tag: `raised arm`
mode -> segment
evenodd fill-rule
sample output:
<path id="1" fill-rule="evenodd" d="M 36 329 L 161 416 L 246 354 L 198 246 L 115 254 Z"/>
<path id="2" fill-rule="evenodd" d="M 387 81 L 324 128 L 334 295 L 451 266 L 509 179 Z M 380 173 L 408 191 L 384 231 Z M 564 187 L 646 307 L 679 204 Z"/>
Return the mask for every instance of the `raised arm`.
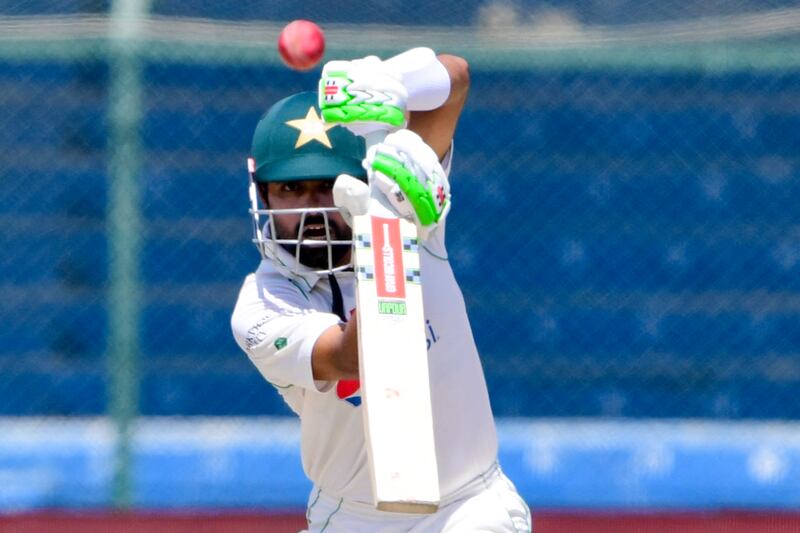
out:
<path id="1" fill-rule="evenodd" d="M 348 61 L 337 60 L 326 63 L 320 83 L 320 105 L 323 118 L 326 122 L 343 125 L 358 135 L 364 135 L 382 129 L 393 131 L 405 126 L 419 135 L 435 152 L 441 160 L 447 153 L 469 90 L 470 79 L 468 62 L 463 58 L 447 54 L 436 55 L 430 48 L 421 47 L 408 50 L 383 61 L 374 56 Z"/>
<path id="2" fill-rule="evenodd" d="M 421 137 L 415 140 L 409 132 L 397 132 L 392 143 L 387 142 L 392 148 L 421 163 L 420 167 L 439 172 L 421 181 L 432 186 L 430 215 L 432 219 L 421 224 L 421 235 L 426 235 L 447 212 L 449 191 L 445 175 L 436 159 L 442 160 L 450 148 L 459 118 L 467 98 L 470 82 L 469 67 L 466 60 L 458 56 L 443 54 L 434 57 L 432 50 L 404 58 L 407 71 L 414 71 L 413 75 L 415 87 L 400 87 L 398 94 L 408 90 L 417 107 L 429 110 L 409 112 L 408 128 Z M 372 112 L 376 109 L 391 107 L 384 102 L 386 95 L 397 90 L 397 77 L 382 75 L 384 68 L 378 58 L 370 57 L 350 62 L 336 61 L 326 65 L 320 86 L 323 117 L 326 121 L 343 124 L 357 132 L 369 131 L 376 124 L 391 124 L 389 117 L 396 117 L 398 124 L 404 121 L 403 112 L 392 113 Z M 328 327 L 318 338 L 312 350 L 312 367 L 314 380 L 332 381 L 358 378 L 358 351 L 357 328 L 355 318 L 349 322 Z M 419 222 L 419 218 L 406 202 L 397 211 Z M 381 105 L 370 103 L 368 96 L 374 93 Z M 390 189 L 395 183 L 388 179 L 384 185 Z M 396 194 L 386 194 L 390 201 L 396 198 Z M 436 64 L 436 60 L 444 67 L 445 77 L 441 67 Z"/>
<path id="3" fill-rule="evenodd" d="M 410 113 L 408 129 L 417 133 L 435 152 L 440 160 L 443 159 L 450 147 L 460 115 L 465 104 L 469 90 L 470 80 L 469 66 L 466 60 L 457 56 L 445 54 L 439 54 L 438 59 L 449 73 L 450 81 L 450 93 L 444 104 L 437 108 L 429 111 L 415 111 Z"/>

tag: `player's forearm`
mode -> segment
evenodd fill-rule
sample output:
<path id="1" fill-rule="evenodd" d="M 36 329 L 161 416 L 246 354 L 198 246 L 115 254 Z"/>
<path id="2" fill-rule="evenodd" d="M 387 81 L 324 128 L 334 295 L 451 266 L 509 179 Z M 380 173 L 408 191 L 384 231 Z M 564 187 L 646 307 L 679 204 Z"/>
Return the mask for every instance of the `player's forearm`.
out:
<path id="1" fill-rule="evenodd" d="M 470 79 L 469 66 L 466 60 L 457 56 L 446 54 L 437 55 L 439 61 L 446 69 L 450 79 L 450 92 L 445 102 L 438 108 L 428 111 L 415 111 L 410 113 L 409 128 L 419 134 L 427 144 L 433 148 L 440 160 L 444 157 L 449 149 L 457 124 L 458 120 L 467 98 L 470 85 Z"/>
<path id="2" fill-rule="evenodd" d="M 443 107 L 456 105 L 462 108 L 466 99 L 470 84 L 470 75 L 468 62 L 463 57 L 447 54 L 441 54 L 436 57 L 445 67 L 449 74 L 451 87 L 449 96 Z"/>
<path id="3" fill-rule="evenodd" d="M 315 380 L 326 381 L 334 381 L 344 379 L 355 379 L 359 378 L 358 359 L 358 341 L 355 315 L 352 320 L 346 324 L 340 324 L 330 327 L 322 333 L 316 342 L 312 351 L 312 372 Z"/>

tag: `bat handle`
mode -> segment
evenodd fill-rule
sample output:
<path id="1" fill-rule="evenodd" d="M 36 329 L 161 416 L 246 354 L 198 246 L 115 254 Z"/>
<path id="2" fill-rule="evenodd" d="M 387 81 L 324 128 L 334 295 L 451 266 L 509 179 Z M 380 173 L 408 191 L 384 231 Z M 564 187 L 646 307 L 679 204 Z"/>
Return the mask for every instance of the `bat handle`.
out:
<path id="1" fill-rule="evenodd" d="M 369 213 L 376 216 L 390 217 L 394 218 L 396 216 L 388 201 L 382 193 L 377 188 L 370 186 L 370 192 Z M 384 127 L 378 127 L 380 128 L 370 132 L 362 133 L 366 143 L 367 151 L 372 146 L 382 142 L 390 131 Z"/>
<path id="2" fill-rule="evenodd" d="M 370 147 L 383 141 L 386 136 L 388 135 L 389 131 L 383 128 L 363 134 L 366 144 L 366 148 L 369 149 Z"/>

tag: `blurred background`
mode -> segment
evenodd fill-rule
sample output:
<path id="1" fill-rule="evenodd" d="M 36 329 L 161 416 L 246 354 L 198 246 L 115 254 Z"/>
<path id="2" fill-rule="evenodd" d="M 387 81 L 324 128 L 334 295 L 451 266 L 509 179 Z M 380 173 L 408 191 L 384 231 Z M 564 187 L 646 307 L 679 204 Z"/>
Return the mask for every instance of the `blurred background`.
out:
<path id="1" fill-rule="evenodd" d="M 456 136 L 448 246 L 480 349 L 501 438 L 500 461 L 532 508 L 537 532 L 800 531 L 800 197 L 800 2 L 784 0 L 691 1 L 687 0 L 385 0 L 360 4 L 288 0 L 0 0 L 0 531 L 168 530 L 295 531 L 301 528 L 309 485 L 300 466 L 297 420 L 233 342 L 229 320 L 241 281 L 260 261 L 251 240 L 245 159 L 258 118 L 272 103 L 293 92 L 315 89 L 320 70 L 297 73 L 281 65 L 275 45 L 279 31 L 290 19 L 311 18 L 327 32 L 326 60 L 393 54 L 421 44 L 466 57 L 472 67 L 472 90 Z"/>

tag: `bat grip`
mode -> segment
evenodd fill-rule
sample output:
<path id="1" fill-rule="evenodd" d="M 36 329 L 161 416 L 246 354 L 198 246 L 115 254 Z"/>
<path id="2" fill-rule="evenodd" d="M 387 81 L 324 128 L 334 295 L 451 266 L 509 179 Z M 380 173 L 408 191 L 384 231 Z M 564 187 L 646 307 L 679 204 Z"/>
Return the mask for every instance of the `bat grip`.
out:
<path id="1" fill-rule="evenodd" d="M 377 188 L 370 185 L 370 192 L 369 213 L 373 215 L 396 218 L 396 216 L 388 201 L 382 193 Z M 390 131 L 382 127 L 373 131 L 361 134 L 365 139 L 367 151 L 372 146 L 381 143 Z"/>
<path id="2" fill-rule="evenodd" d="M 363 134 L 366 144 L 367 151 L 371 146 L 381 143 L 390 131 L 382 128 L 368 133 Z"/>

